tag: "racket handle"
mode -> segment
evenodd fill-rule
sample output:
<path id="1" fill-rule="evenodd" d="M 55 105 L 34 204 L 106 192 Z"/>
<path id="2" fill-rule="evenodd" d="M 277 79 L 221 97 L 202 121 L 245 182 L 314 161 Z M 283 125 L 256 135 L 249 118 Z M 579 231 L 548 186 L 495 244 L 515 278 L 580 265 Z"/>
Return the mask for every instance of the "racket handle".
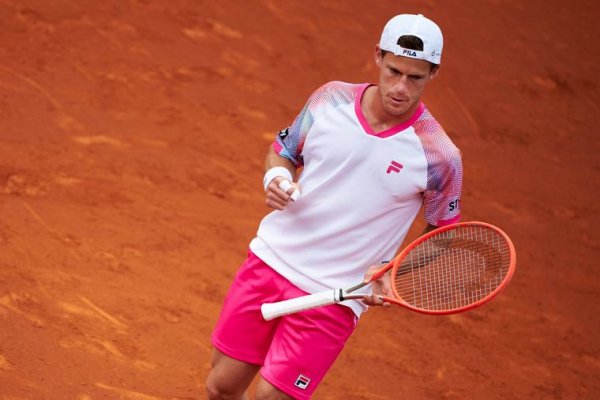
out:
<path id="1" fill-rule="evenodd" d="M 334 304 L 342 300 L 341 299 L 342 289 L 335 289 L 304 296 L 274 303 L 264 303 L 261 307 L 261 313 L 266 321 L 285 315 L 297 312 L 322 306 Z"/>

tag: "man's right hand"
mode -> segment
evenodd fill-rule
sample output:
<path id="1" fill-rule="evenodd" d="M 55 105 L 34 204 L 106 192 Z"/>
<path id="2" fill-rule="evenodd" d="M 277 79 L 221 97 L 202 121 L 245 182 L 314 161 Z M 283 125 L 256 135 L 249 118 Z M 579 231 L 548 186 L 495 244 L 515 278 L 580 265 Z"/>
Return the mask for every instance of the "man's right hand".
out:
<path id="1" fill-rule="evenodd" d="M 299 190 L 299 184 L 290 181 L 291 187 L 287 191 L 283 191 L 279 186 L 281 182 L 288 179 L 281 177 L 276 177 L 268 184 L 266 192 L 266 204 L 267 206 L 276 210 L 282 210 L 288 205 L 290 201 L 293 201 L 291 197 L 292 193 L 296 190 L 300 191 Z"/>

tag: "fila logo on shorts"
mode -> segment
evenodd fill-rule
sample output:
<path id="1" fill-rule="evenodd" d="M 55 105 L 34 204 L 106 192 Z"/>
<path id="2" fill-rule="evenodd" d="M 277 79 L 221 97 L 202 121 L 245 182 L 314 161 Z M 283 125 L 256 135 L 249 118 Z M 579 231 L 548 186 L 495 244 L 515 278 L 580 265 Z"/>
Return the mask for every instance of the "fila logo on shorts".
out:
<path id="1" fill-rule="evenodd" d="M 306 390 L 310 382 L 310 379 L 302 375 L 299 375 L 295 383 L 295 386 L 303 390 Z"/>
<path id="2" fill-rule="evenodd" d="M 403 165 L 395 161 L 392 161 L 388 167 L 386 173 L 389 174 L 392 172 L 399 173 L 400 171 L 403 167 Z"/>

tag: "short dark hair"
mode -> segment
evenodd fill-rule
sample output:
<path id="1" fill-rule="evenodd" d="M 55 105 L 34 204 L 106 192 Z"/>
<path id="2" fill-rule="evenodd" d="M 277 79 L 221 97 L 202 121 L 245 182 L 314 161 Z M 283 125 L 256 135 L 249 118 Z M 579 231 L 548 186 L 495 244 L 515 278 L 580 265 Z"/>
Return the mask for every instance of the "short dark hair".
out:
<path id="1" fill-rule="evenodd" d="M 424 47 L 423 41 L 419 37 L 411 35 L 404 35 L 399 37 L 397 44 L 404 48 L 410 49 L 412 50 L 423 51 Z M 433 71 L 440 66 L 430 62 L 431 66 L 431 71 Z M 381 55 L 382 59 L 388 51 L 384 50 L 381 50 Z"/>
<path id="2" fill-rule="evenodd" d="M 399 37 L 397 44 L 401 46 L 402 47 L 413 50 L 422 51 L 423 51 L 424 46 L 423 42 L 419 37 L 411 35 L 404 35 Z"/>

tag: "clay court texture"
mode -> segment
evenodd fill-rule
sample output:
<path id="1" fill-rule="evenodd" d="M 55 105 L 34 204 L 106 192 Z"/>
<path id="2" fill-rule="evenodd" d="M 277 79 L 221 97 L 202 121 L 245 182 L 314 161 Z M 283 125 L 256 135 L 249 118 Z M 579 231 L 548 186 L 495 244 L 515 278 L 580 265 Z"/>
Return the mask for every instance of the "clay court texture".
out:
<path id="1" fill-rule="evenodd" d="M 591 399 L 600 397 L 599 248 L 599 127 L 598 49 L 600 5 L 593 1 L 533 0 L 373 1 L 130 1 L 0 0 L 0 400 L 204 399 L 204 381 L 210 365 L 210 334 L 227 289 L 261 218 L 268 212 L 262 192 L 263 157 L 276 132 L 289 125 L 313 90 L 327 81 L 375 82 L 378 74 L 372 55 L 384 23 L 395 14 L 420 12 L 438 22 L 446 35 L 441 74 L 428 86 L 424 101 L 462 151 L 465 165 L 463 220 L 483 220 L 502 227 L 514 240 L 518 256 L 517 271 L 507 290 L 486 306 L 461 315 L 431 317 L 399 308 L 369 311 L 318 391 L 315 399 L 381 400 L 408 399 Z M 423 226 L 420 218 L 408 239 L 414 239 Z"/>

